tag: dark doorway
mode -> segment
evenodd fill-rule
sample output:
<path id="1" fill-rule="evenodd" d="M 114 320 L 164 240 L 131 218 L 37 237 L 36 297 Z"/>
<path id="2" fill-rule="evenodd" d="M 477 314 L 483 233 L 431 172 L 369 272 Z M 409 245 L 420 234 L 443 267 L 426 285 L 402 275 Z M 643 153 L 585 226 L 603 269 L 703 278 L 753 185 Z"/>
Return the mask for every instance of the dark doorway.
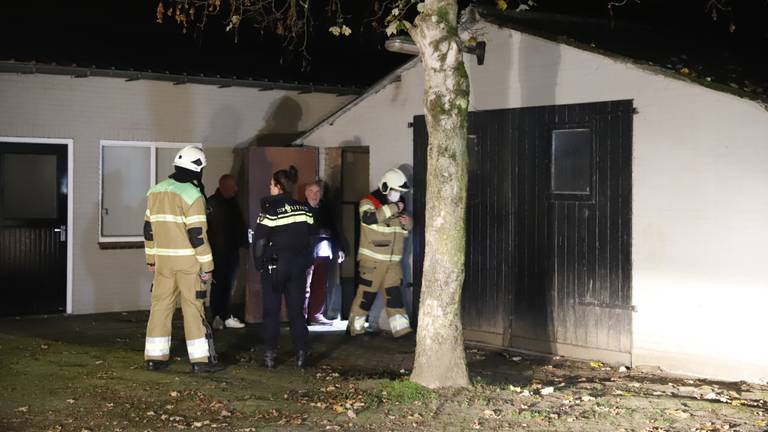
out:
<path id="1" fill-rule="evenodd" d="M 360 200 L 370 192 L 369 181 L 369 147 L 348 147 L 341 149 L 341 225 L 343 236 L 349 241 L 348 254 L 349 258 L 342 263 L 340 270 L 340 282 L 342 289 L 342 298 L 341 315 L 342 319 L 348 319 L 349 312 L 356 292 L 357 261 L 356 256 L 359 243 L 360 232 L 359 205 Z"/>
<path id="2" fill-rule="evenodd" d="M 67 290 L 67 240 L 68 149 L 66 145 L 31 143 L 4 142 L 0 139 L 0 275 L 0 316 L 13 315 L 61 313 L 66 312 Z"/>
<path id="3" fill-rule="evenodd" d="M 358 211 L 359 201 L 370 192 L 369 181 L 369 147 L 354 145 L 325 148 L 325 179 L 328 185 L 329 192 L 325 199 L 333 206 L 339 231 L 346 251 L 347 258 L 338 268 L 338 278 L 334 274 L 330 278 L 334 281 L 329 283 L 329 290 L 338 279 L 337 293 L 332 295 L 333 299 L 328 303 L 335 315 L 337 307 L 342 320 L 346 320 L 356 291 L 357 262 L 356 255 L 359 243 L 359 215 Z"/>
<path id="4" fill-rule="evenodd" d="M 465 283 L 462 296 L 462 314 L 466 338 L 492 344 L 631 364 L 631 226 L 632 100 L 474 112 L 470 113 L 468 125 L 469 171 Z M 416 219 L 414 264 L 415 288 L 420 291 L 423 258 L 424 194 L 426 182 L 426 128 L 422 115 L 414 120 L 415 191 L 414 207 Z"/>

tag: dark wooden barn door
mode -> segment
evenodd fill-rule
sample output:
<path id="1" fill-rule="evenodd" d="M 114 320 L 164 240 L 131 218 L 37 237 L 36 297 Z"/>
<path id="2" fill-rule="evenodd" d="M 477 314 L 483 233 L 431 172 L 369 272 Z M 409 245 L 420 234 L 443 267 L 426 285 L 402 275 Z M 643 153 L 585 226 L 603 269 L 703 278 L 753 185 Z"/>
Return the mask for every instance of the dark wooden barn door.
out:
<path id="1" fill-rule="evenodd" d="M 464 327 L 468 339 L 544 352 L 630 363 L 631 339 L 631 163 L 632 101 L 611 102 L 487 111 L 470 113 L 468 146 L 470 156 L 467 225 L 466 280 L 462 298 Z M 414 121 L 415 208 L 418 225 L 416 246 L 423 231 L 423 186 L 426 179 L 426 132 L 422 116 Z M 414 270 L 420 275 L 423 250 L 416 249 Z"/>
<path id="2" fill-rule="evenodd" d="M 55 313 L 64 313 L 66 306 L 67 282 L 67 150 L 67 145 L 0 142 L 0 315 L 13 315 Z"/>

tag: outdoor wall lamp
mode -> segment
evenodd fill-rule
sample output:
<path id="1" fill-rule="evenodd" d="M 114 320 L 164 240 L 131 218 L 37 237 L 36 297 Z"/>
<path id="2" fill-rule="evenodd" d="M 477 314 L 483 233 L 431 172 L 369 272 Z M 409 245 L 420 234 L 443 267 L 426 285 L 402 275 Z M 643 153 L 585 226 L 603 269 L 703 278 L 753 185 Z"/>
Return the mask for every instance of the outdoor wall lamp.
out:
<path id="1" fill-rule="evenodd" d="M 406 36 L 395 36 L 385 41 L 385 49 L 392 52 L 401 53 L 411 55 L 419 55 L 419 49 L 410 37 Z M 471 46 L 465 45 L 463 47 L 463 52 L 476 56 L 478 66 L 479 65 L 483 65 L 485 56 L 486 42 L 484 41 L 480 41 Z"/>

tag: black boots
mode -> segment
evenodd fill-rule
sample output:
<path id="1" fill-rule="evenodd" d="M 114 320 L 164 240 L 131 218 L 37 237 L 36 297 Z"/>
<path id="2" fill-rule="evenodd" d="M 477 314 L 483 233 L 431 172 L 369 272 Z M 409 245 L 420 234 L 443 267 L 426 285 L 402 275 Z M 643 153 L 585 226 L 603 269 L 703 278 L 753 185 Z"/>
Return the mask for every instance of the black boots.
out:
<path id="1" fill-rule="evenodd" d="M 218 363 L 192 363 L 192 373 L 215 373 L 223 370 L 227 367 L 223 364 L 216 362 Z"/>
<path id="2" fill-rule="evenodd" d="M 267 349 L 264 354 L 264 366 L 269 369 L 273 369 L 276 364 L 277 350 L 271 349 Z M 306 350 L 298 350 L 296 356 L 296 363 L 299 368 L 303 368 L 307 366 L 309 357 L 309 352 Z"/>
<path id="3" fill-rule="evenodd" d="M 192 373 L 215 373 L 224 370 L 226 366 L 218 362 L 216 363 L 191 363 Z M 147 371 L 161 371 L 167 369 L 171 361 L 155 360 L 145 360 L 145 367 Z"/>
<path id="4" fill-rule="evenodd" d="M 275 366 L 275 362 L 277 355 L 277 351 L 273 349 L 269 349 L 265 351 L 264 358 L 264 363 L 265 367 L 269 369 L 273 369 Z"/>
<path id="5" fill-rule="evenodd" d="M 167 369 L 170 363 L 168 360 L 145 360 L 145 366 L 146 370 L 151 371 L 161 371 Z"/>

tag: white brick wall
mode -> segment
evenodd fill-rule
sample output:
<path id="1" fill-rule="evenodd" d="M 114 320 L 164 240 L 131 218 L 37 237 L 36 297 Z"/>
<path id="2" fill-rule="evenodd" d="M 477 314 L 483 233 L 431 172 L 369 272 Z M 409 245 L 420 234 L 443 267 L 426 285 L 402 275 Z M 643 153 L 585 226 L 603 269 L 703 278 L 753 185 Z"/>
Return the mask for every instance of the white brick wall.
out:
<path id="1" fill-rule="evenodd" d="M 150 278 L 144 267 L 143 250 L 100 250 L 97 243 L 99 175 L 99 139 L 151 141 L 202 142 L 211 161 L 204 175 L 209 194 L 214 191 L 218 176 L 233 169 L 233 148 L 246 146 L 260 133 L 285 133 L 308 129 L 351 98 L 324 94 L 300 94 L 283 91 L 260 92 L 256 89 L 232 88 L 219 89 L 214 86 L 194 85 L 174 86 L 170 83 L 149 81 L 126 82 L 120 79 L 104 78 L 78 79 L 62 76 L 0 74 L 0 136 L 68 138 L 74 139 L 74 196 L 74 224 L 71 238 L 74 242 L 73 313 L 83 313 L 143 309 L 148 307 Z"/>

